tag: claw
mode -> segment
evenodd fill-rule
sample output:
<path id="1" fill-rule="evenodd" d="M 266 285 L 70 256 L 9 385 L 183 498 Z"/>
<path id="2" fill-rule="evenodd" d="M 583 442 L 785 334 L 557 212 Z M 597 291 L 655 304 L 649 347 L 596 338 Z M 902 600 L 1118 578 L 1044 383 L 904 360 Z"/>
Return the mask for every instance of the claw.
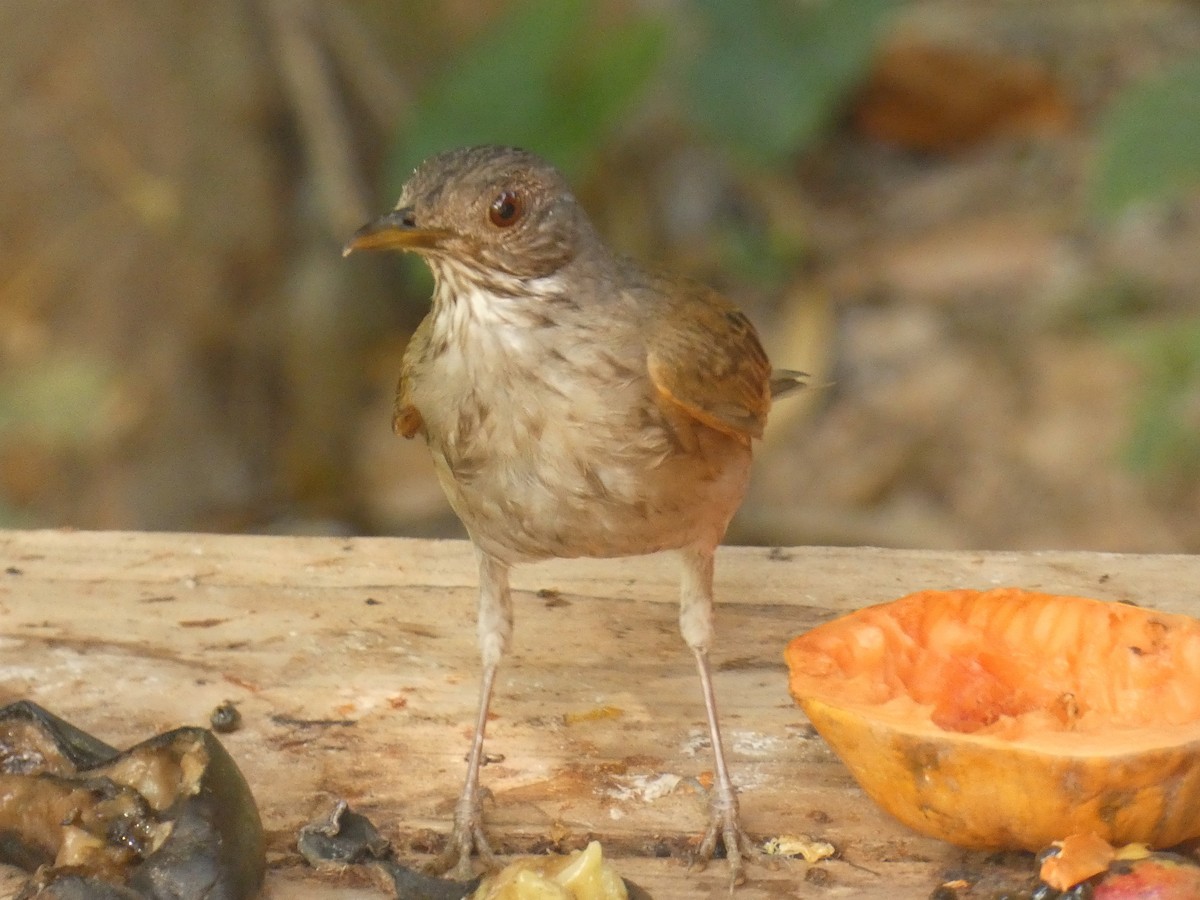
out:
<path id="1" fill-rule="evenodd" d="M 719 841 L 724 848 L 729 865 L 731 878 L 730 890 L 746 881 L 745 861 L 758 860 L 765 855 L 757 844 L 741 827 L 736 795 L 731 789 L 727 792 L 718 789 L 713 798 L 708 827 L 690 865 L 702 870 L 713 857 Z"/>
<path id="2" fill-rule="evenodd" d="M 489 871 L 499 868 L 499 862 L 487 839 L 482 823 L 482 808 L 477 795 L 472 803 L 460 804 L 456 810 L 453 827 L 442 852 L 429 863 L 428 870 L 434 874 L 445 874 L 457 881 L 468 881 L 475 876 L 471 855 L 477 856 L 485 869 Z"/>

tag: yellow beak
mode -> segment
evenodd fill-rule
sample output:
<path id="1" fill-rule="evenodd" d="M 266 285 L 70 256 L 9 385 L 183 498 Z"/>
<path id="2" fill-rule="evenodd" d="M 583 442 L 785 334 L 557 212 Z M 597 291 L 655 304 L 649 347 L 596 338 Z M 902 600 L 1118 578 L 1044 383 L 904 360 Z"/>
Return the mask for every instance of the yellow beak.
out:
<path id="1" fill-rule="evenodd" d="M 448 229 L 422 228 L 416 225 L 412 208 L 404 207 L 393 211 L 359 228 L 343 247 L 343 257 L 357 250 L 388 250 L 415 251 L 435 249 L 452 233 Z"/>

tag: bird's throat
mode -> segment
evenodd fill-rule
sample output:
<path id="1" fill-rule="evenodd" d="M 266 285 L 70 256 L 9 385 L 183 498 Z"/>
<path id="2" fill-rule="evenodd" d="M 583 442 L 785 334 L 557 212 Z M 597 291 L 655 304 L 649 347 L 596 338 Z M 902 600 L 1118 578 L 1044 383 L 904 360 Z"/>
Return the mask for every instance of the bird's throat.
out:
<path id="1" fill-rule="evenodd" d="M 525 344 L 521 337 L 553 327 L 558 321 L 548 313 L 548 307 L 555 305 L 560 292 L 560 285 L 557 278 L 525 279 L 488 273 L 483 275 L 453 263 L 444 263 L 434 268 L 435 286 L 432 301 L 432 328 L 435 338 L 461 343 L 464 350 L 492 339 Z"/>

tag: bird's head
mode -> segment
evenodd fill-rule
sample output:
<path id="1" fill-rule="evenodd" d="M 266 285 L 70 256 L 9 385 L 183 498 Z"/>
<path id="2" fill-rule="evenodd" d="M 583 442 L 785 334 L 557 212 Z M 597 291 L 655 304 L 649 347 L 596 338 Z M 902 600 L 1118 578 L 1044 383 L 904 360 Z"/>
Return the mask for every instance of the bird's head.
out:
<path id="1" fill-rule="evenodd" d="M 394 210 L 357 230 L 342 250 L 345 255 L 358 250 L 390 249 L 417 252 L 426 258 L 437 277 L 452 269 L 477 281 L 524 281 L 551 277 L 577 257 L 584 246 L 594 243 L 591 226 L 562 175 L 553 166 L 530 152 L 507 147 L 481 146 L 444 152 L 423 162 L 408 180 Z"/>

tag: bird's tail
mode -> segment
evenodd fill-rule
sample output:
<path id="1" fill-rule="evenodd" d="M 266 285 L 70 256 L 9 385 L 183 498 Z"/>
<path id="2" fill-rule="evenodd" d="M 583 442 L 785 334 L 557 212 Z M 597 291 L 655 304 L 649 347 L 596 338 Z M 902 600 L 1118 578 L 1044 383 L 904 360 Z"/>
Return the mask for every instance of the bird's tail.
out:
<path id="1" fill-rule="evenodd" d="M 805 387 L 808 373 L 793 370 L 777 369 L 771 372 L 769 383 L 770 394 L 773 399 L 779 399 L 787 396 Z"/>

